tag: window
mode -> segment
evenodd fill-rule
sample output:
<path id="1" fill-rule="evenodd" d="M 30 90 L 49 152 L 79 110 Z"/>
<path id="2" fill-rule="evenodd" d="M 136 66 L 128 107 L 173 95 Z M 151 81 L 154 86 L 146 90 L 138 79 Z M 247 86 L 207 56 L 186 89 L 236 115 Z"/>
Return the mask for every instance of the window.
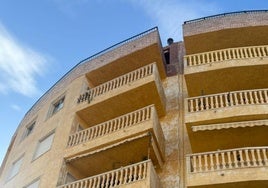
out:
<path id="1" fill-rule="evenodd" d="M 40 179 L 38 179 L 28 185 L 23 187 L 24 188 L 38 188 L 39 187 Z"/>
<path id="2" fill-rule="evenodd" d="M 18 174 L 20 167 L 21 166 L 23 157 L 21 157 L 13 163 L 7 179 L 8 180 L 15 176 L 17 174 Z"/>
<path id="3" fill-rule="evenodd" d="M 166 64 L 170 64 L 170 53 L 169 49 L 168 49 L 164 51 L 164 55 L 166 62 Z"/>
<path id="4" fill-rule="evenodd" d="M 52 115 L 59 111 L 59 110 L 63 108 L 64 101 L 65 97 L 60 98 L 57 102 L 56 101 L 53 105 L 52 110 Z"/>
<path id="5" fill-rule="evenodd" d="M 22 139 L 26 138 L 27 137 L 32 133 L 35 126 L 36 121 L 35 123 L 35 121 L 31 123 L 27 126 L 26 125 L 26 129 L 23 135 Z"/>
<path id="6" fill-rule="evenodd" d="M 53 133 L 44 138 L 45 139 L 40 140 L 37 146 L 37 148 L 34 155 L 34 159 L 38 158 L 40 156 L 48 151 L 51 147 L 53 141 L 54 135 L 54 131 Z"/>

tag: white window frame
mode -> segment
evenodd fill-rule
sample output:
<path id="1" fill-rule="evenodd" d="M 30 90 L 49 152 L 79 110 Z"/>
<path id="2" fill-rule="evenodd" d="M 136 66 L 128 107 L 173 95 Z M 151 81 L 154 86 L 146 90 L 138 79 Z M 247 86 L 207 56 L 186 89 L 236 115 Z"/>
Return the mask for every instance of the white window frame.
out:
<path id="1" fill-rule="evenodd" d="M 49 151 L 51 148 L 52 147 L 55 134 L 55 130 L 54 130 L 48 134 L 44 137 L 38 141 L 38 143 L 36 147 L 36 149 L 33 156 L 33 160 L 35 160 Z M 52 139 L 49 142 L 49 146 L 45 146 L 48 148 L 43 151 L 39 148 L 42 146 L 39 146 L 45 143 L 43 142 L 47 139 Z M 40 150 L 43 152 L 38 151 Z M 44 145 L 43 147 L 45 147 Z"/>
<path id="2" fill-rule="evenodd" d="M 22 188 L 36 188 L 34 187 L 30 187 L 33 186 L 36 182 L 37 184 L 37 188 L 39 187 L 40 182 L 40 178 L 38 178 L 32 181 L 32 182 Z"/>
<path id="3" fill-rule="evenodd" d="M 23 140 L 30 135 L 31 135 L 34 130 L 36 126 L 36 119 L 32 121 L 27 125 L 26 126 L 21 140 Z M 28 128 L 32 127 L 31 131 L 29 131 L 30 129 Z"/>
<path id="4" fill-rule="evenodd" d="M 22 164 L 23 162 L 24 153 L 23 155 L 18 158 L 18 159 L 13 162 L 10 169 L 7 177 L 7 181 L 11 179 L 16 176 L 19 172 Z M 17 164 L 19 166 L 16 166 Z M 15 173 L 14 171 L 15 169 Z M 16 167 L 16 170 L 15 168 Z"/>

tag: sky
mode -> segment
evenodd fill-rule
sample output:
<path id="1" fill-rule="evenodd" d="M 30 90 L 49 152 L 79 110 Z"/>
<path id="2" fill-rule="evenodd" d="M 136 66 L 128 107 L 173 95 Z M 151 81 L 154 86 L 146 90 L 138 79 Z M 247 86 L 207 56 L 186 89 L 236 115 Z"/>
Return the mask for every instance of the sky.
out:
<path id="1" fill-rule="evenodd" d="M 24 115 L 38 99 L 44 93 L 67 72 L 74 66 L 82 60 L 110 46 L 149 29 L 153 27 L 158 26 L 163 46 L 165 46 L 167 38 L 172 38 L 176 41 L 182 41 L 182 26 L 183 22 L 189 20 L 211 15 L 235 11 L 268 9 L 268 0 L 226 0 L 222 1 L 212 0 L 41 0 L 43 1 L 29 0 L 24 1 L 18 0 L 0 0 L 0 164 L 1 164 L 12 136 Z"/>

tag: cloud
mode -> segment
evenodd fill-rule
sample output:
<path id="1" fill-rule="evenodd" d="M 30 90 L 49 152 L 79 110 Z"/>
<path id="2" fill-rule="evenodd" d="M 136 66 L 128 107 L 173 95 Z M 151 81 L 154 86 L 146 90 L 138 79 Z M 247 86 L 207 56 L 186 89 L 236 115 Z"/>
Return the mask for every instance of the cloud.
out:
<path id="1" fill-rule="evenodd" d="M 21 111 L 21 107 L 17 105 L 13 104 L 12 106 L 11 104 L 11 108 L 16 111 Z"/>
<path id="2" fill-rule="evenodd" d="M 41 93 L 37 87 L 36 76 L 42 75 L 45 69 L 45 65 L 47 62 L 47 58 L 43 55 L 28 47 L 20 43 L 8 32 L 4 26 L 0 22 L 0 93 L 5 94 L 9 93 L 11 91 L 30 97 L 34 96 Z"/>
<path id="3" fill-rule="evenodd" d="M 218 9 L 216 5 L 210 2 L 199 0 L 201 1 L 190 0 L 184 1 L 186 0 L 129 0 L 133 5 L 141 7 L 151 18 L 158 25 L 162 39 L 166 39 L 170 37 L 174 38 L 177 41 L 182 39 L 182 25 L 184 21 L 190 20 L 216 13 Z"/>

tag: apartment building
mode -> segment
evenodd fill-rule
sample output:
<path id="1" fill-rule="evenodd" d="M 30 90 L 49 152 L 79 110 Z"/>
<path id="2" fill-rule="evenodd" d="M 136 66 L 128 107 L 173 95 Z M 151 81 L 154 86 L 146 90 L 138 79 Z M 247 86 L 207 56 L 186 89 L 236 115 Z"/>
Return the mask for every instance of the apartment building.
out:
<path id="1" fill-rule="evenodd" d="M 80 62 L 45 93 L 28 111 L 15 132 L 0 170 L 0 187 L 9 188 L 89 188 L 97 187 L 149 188 L 173 188 L 177 187 L 210 188 L 254 187 L 263 188 L 268 187 L 268 72 L 268 11 L 247 11 L 223 14 L 187 21 L 183 25 L 183 42 L 174 42 L 169 38 L 167 46 L 163 46 L 157 28 L 153 28 L 106 49 Z"/>

